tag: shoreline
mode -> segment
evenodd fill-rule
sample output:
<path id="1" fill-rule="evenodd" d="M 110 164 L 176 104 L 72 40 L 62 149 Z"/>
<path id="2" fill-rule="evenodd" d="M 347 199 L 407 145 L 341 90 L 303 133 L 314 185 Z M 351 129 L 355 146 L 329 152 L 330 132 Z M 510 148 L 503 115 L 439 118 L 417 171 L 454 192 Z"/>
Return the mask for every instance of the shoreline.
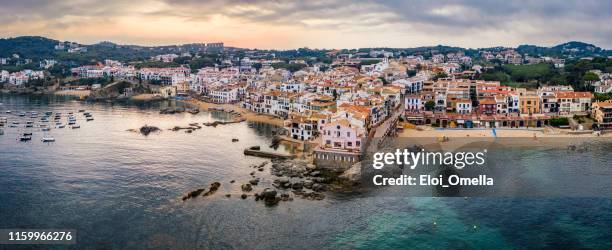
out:
<path id="1" fill-rule="evenodd" d="M 489 128 L 483 129 L 441 129 L 424 126 L 419 126 L 415 129 L 404 128 L 403 131 L 398 133 L 399 138 L 429 137 L 432 138 L 446 137 L 451 138 L 531 138 L 529 139 L 536 138 L 612 138 L 612 133 L 605 133 L 598 136 L 592 133 L 574 134 L 570 134 L 571 130 L 552 128 L 530 129 L 495 129 L 495 136 L 493 133 L 493 129 Z"/>
<path id="2" fill-rule="evenodd" d="M 206 102 L 198 100 L 190 99 L 192 100 L 181 100 L 181 102 L 187 103 L 195 106 L 202 110 L 208 111 L 209 108 L 223 108 L 227 110 L 233 110 L 241 114 L 241 117 L 247 121 L 263 123 L 280 127 L 284 127 L 284 120 L 269 115 L 261 114 L 256 113 L 238 106 L 234 104 L 219 104 Z"/>
<path id="3" fill-rule="evenodd" d="M 82 98 L 88 97 L 91 93 L 91 90 L 60 90 L 52 93 L 50 94 L 61 96 L 73 96 L 77 97 Z"/>

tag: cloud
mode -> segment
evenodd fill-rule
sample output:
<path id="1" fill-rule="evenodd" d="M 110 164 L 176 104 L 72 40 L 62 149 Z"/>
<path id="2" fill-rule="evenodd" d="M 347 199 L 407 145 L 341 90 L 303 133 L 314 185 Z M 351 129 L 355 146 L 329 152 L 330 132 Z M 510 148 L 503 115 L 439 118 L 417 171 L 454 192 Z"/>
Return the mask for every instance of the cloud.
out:
<path id="1" fill-rule="evenodd" d="M 154 34 L 145 34 L 138 29 L 139 25 L 146 27 L 151 23 L 167 22 L 190 27 L 200 36 L 234 41 L 242 45 L 240 38 L 231 32 L 240 32 L 240 28 L 249 29 L 250 39 L 262 42 L 254 46 L 275 46 L 279 47 L 306 46 L 336 47 L 383 46 L 407 47 L 421 45 L 444 44 L 472 47 L 503 45 L 512 46 L 526 43 L 548 45 L 574 40 L 590 42 L 612 49 L 612 1 L 580 0 L 561 1 L 549 0 L 532 1 L 522 0 L 510 1 L 488 0 L 447 0 L 435 1 L 401 0 L 378 1 L 362 0 L 266 1 L 258 0 L 156 0 L 134 1 L 113 0 L 102 2 L 91 0 L 46 1 L 14 1 L 0 0 L 0 24 L 15 24 L 24 31 L 50 33 L 65 37 L 79 37 L 78 35 L 65 33 L 73 27 L 86 27 L 91 22 L 93 28 L 102 25 L 106 27 L 126 25 L 136 29 L 124 34 L 124 41 L 132 41 L 139 37 L 155 38 Z M 283 31 L 286 38 L 281 38 L 283 34 L 276 34 L 285 44 L 274 41 L 265 41 L 266 30 Z M 157 30 L 159 40 L 172 41 L 173 29 Z M 19 29 L 0 27 L 0 34 L 7 36 Z M 178 38 L 191 37 L 186 33 L 173 34 Z M 119 27 L 112 37 L 122 37 L 119 31 L 125 27 Z M 198 29 L 205 29 L 208 34 L 199 34 Z M 358 40 L 346 41 L 343 37 L 351 37 Z M 140 23 L 133 25 L 130 20 Z"/>

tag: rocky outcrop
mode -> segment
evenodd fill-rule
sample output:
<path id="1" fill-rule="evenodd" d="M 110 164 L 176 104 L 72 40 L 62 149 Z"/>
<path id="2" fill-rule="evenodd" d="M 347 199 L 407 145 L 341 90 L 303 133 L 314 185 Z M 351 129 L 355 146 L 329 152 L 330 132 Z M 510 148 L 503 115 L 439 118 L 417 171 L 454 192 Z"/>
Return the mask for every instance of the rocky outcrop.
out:
<path id="1" fill-rule="evenodd" d="M 218 190 L 221 185 L 219 182 L 213 182 L 207 190 L 203 188 L 194 190 L 188 193 L 184 196 L 182 198 L 183 201 L 200 196 L 201 193 L 203 197 L 204 196 L 208 196 L 213 194 Z"/>
<path id="2" fill-rule="evenodd" d="M 353 165 L 348 169 L 342 173 L 339 177 L 347 181 L 354 183 L 359 183 L 361 179 L 361 162 L 358 162 Z"/>
<path id="3" fill-rule="evenodd" d="M 151 133 L 156 132 L 161 130 L 158 127 L 145 125 L 139 129 L 139 131 L 142 135 L 147 136 Z"/>

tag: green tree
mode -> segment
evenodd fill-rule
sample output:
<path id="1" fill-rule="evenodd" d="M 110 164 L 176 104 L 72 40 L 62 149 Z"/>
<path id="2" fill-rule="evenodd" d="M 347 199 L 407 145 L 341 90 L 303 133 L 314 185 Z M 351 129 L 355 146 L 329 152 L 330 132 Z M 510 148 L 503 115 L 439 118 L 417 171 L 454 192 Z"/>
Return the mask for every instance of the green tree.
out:
<path id="1" fill-rule="evenodd" d="M 437 80 L 441 78 L 445 78 L 449 76 L 444 72 L 438 72 L 433 78 L 433 80 Z"/>
<path id="2" fill-rule="evenodd" d="M 424 106 L 425 106 L 425 110 L 429 111 L 433 111 L 435 107 L 435 102 L 431 100 L 429 101 L 427 101 Z"/>

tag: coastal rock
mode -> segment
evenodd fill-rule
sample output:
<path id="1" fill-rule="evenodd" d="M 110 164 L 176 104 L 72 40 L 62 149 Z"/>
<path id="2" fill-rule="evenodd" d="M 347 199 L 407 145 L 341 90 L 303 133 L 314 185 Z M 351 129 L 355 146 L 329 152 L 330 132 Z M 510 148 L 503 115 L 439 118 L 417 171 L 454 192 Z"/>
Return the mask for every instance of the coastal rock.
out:
<path id="1" fill-rule="evenodd" d="M 247 194 L 242 194 L 241 197 L 242 199 L 246 199 L 247 198 Z"/>
<path id="2" fill-rule="evenodd" d="M 203 196 L 207 196 L 211 195 L 216 192 L 221 185 L 219 182 L 213 182 L 210 186 L 208 191 L 207 192 L 203 194 Z"/>
<path id="3" fill-rule="evenodd" d="M 203 197 L 204 196 L 208 196 L 211 195 L 216 192 L 221 185 L 219 182 L 213 182 L 210 186 L 207 192 L 206 190 L 207 189 L 197 189 L 188 193 L 184 196 L 182 198 L 183 202 L 184 201 L 188 199 L 194 198 L 200 195 L 201 193 Z M 206 191 L 203 195 L 202 193 L 205 191 Z"/>
<path id="4" fill-rule="evenodd" d="M 252 185 L 258 185 L 259 181 L 259 179 L 253 179 L 248 181 L 250 182 L 249 183 Z"/>
<path id="5" fill-rule="evenodd" d="M 296 182 L 291 185 L 292 188 L 295 189 L 302 189 L 304 185 L 304 183 L 300 181 L 301 182 Z"/>
<path id="6" fill-rule="evenodd" d="M 190 199 L 196 197 L 202 193 L 205 189 L 198 189 L 190 192 L 186 195 L 182 197 L 183 202 L 184 201 L 188 199 Z"/>
<path id="7" fill-rule="evenodd" d="M 311 180 L 305 180 L 304 183 L 304 187 L 307 188 L 311 189 L 313 186 L 314 182 Z"/>
<path id="8" fill-rule="evenodd" d="M 350 168 L 343 172 L 339 177 L 353 183 L 359 183 L 361 179 L 361 161 L 357 163 L 353 164 Z"/>
<path id="9" fill-rule="evenodd" d="M 278 179 L 279 183 L 284 185 L 285 184 L 290 182 L 290 179 L 286 177 L 282 177 Z"/>
<path id="10" fill-rule="evenodd" d="M 247 192 L 253 191 L 252 190 L 252 185 L 249 183 L 248 183 L 241 185 L 241 187 L 242 191 Z"/>
<path id="11" fill-rule="evenodd" d="M 262 193 L 261 197 L 262 196 L 266 205 L 268 206 L 272 206 L 278 204 L 278 202 L 282 199 L 279 197 L 277 197 L 277 191 L 273 189 L 269 188 L 266 188 Z"/>
<path id="12" fill-rule="evenodd" d="M 139 130 L 142 135 L 148 136 L 150 133 L 160 131 L 160 129 L 158 127 L 145 125 L 146 126 L 141 127 Z"/>
<path id="13" fill-rule="evenodd" d="M 316 183 L 312 185 L 312 190 L 318 192 L 325 191 L 325 186 L 321 184 L 317 183 Z"/>

